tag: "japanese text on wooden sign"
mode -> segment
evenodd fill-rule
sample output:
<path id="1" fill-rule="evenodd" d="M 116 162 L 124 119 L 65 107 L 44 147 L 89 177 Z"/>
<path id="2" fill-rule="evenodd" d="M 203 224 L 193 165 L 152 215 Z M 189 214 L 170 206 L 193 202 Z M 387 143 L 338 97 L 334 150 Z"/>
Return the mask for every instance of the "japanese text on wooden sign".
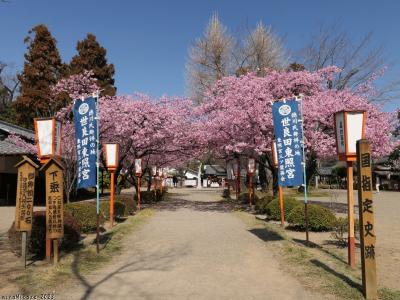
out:
<path id="1" fill-rule="evenodd" d="M 370 151 L 370 146 L 368 142 L 364 140 L 359 140 L 357 143 L 357 156 L 358 178 L 358 193 L 359 207 L 361 258 L 362 270 L 363 288 L 364 294 L 367 299 L 377 299 L 376 263 L 375 258 L 375 243 L 376 239 L 374 225 L 374 214 L 372 194 L 371 156 Z"/>
<path id="2" fill-rule="evenodd" d="M 63 217 L 63 177 L 62 170 L 56 163 L 52 163 L 46 170 L 46 237 L 50 239 L 60 238 L 64 236 Z"/>
<path id="3" fill-rule="evenodd" d="M 293 99 L 290 100 L 274 102 L 272 107 L 276 145 L 278 164 L 278 172 L 279 186 L 297 186 L 303 184 L 302 153 L 302 146 L 301 142 L 302 134 L 302 128 L 299 120 L 300 116 L 297 101 Z"/>
<path id="4" fill-rule="evenodd" d="M 96 139 L 97 133 L 96 102 L 94 98 L 90 97 L 83 100 L 76 100 L 74 106 L 74 119 L 76 140 L 77 156 L 77 188 L 87 188 L 96 186 L 96 163 L 97 143 Z"/>
<path id="5" fill-rule="evenodd" d="M 16 214 L 15 229 L 18 231 L 32 231 L 32 221 L 33 207 L 34 197 L 35 175 L 35 168 L 27 162 L 18 167 L 18 171 L 16 203 Z"/>

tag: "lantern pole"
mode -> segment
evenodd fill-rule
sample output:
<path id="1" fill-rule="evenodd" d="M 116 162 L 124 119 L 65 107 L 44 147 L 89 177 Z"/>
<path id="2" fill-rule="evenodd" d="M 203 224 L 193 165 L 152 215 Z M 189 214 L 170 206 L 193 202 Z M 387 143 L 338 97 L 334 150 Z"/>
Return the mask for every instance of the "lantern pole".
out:
<path id="1" fill-rule="evenodd" d="M 99 124 L 100 120 L 99 111 L 99 93 L 98 91 L 93 95 L 96 100 L 96 120 L 97 120 L 96 124 L 97 128 L 96 133 L 96 168 L 97 170 L 96 175 L 97 173 L 96 180 L 96 250 L 98 254 L 99 252 L 99 221 L 100 205 L 99 200 L 100 202 L 99 187 L 99 141 L 100 143 L 99 134 Z"/>
<path id="2" fill-rule="evenodd" d="M 354 226 L 354 208 L 353 185 L 353 161 L 347 161 L 347 187 L 348 209 L 348 263 L 351 267 L 355 268 L 355 247 Z"/>
<path id="3" fill-rule="evenodd" d="M 113 227 L 114 219 L 114 181 L 115 173 L 114 169 L 110 169 L 111 180 L 110 197 L 110 207 L 109 211 L 110 215 L 110 227 Z"/>
<path id="4" fill-rule="evenodd" d="M 305 146 L 304 131 L 304 120 L 303 105 L 302 96 L 298 96 L 300 97 L 296 97 L 297 101 L 300 101 L 301 116 L 302 134 L 302 142 L 303 162 L 302 161 L 303 169 L 303 177 L 304 197 L 304 210 L 305 216 L 306 236 L 306 241 L 307 247 L 309 244 L 309 233 L 308 206 L 307 187 L 306 166 Z"/>
<path id="5" fill-rule="evenodd" d="M 340 160 L 346 161 L 347 177 L 347 187 L 348 229 L 348 263 L 353 269 L 355 266 L 355 248 L 354 225 L 354 206 L 353 183 L 353 162 L 357 161 L 357 157 L 354 145 L 358 139 L 363 139 L 365 134 L 365 129 L 366 115 L 365 111 L 349 111 L 343 110 L 335 113 L 335 124 L 336 140 L 337 152 Z M 362 115 L 362 124 L 360 137 L 356 138 L 353 135 L 351 138 L 356 140 L 349 140 L 349 126 L 352 126 L 350 119 L 348 119 L 349 114 L 355 115 L 353 113 Z"/>
<path id="6" fill-rule="evenodd" d="M 153 184 L 153 190 L 155 195 L 156 195 L 157 185 L 156 179 L 157 169 L 155 169 L 155 172 L 152 172 L 152 176 L 154 180 L 152 181 L 154 181 Z M 154 167 L 151 169 L 154 170 Z"/>
<path id="7" fill-rule="evenodd" d="M 138 210 L 140 210 L 141 194 L 141 185 L 142 167 L 142 160 L 140 159 L 135 159 L 135 168 L 134 172 L 138 179 L 137 187 L 138 195 Z"/>
<path id="8" fill-rule="evenodd" d="M 252 175 L 253 175 L 250 171 L 248 175 L 249 181 L 249 203 L 251 207 L 252 203 L 252 193 L 253 195 L 252 188 Z"/>
<path id="9" fill-rule="evenodd" d="M 249 158 L 248 163 L 247 170 L 249 182 L 249 205 L 251 206 L 253 203 L 253 174 L 255 170 L 255 164 L 256 166 L 255 159 L 253 158 Z"/>

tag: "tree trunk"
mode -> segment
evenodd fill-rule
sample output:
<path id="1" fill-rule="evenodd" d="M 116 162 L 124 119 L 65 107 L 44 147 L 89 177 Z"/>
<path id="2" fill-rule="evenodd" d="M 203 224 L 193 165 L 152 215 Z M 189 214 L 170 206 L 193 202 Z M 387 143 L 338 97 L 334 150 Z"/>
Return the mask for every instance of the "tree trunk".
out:
<path id="1" fill-rule="evenodd" d="M 148 174 L 147 187 L 147 191 L 149 192 L 151 191 L 152 181 L 151 171 L 149 169 Z"/>
<path id="2" fill-rule="evenodd" d="M 311 152 L 306 162 L 306 183 L 309 187 L 312 177 L 317 174 L 318 170 L 318 165 L 317 156 L 315 152 Z"/>

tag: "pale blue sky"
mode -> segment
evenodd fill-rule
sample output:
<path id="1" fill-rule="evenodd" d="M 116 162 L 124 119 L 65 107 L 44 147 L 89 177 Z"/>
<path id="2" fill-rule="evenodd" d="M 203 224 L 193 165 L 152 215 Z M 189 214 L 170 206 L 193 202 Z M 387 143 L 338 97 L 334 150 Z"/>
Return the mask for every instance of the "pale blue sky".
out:
<path id="1" fill-rule="evenodd" d="M 23 64 L 23 55 L 26 49 L 23 40 L 30 28 L 42 22 L 47 25 L 58 42 L 58 47 L 64 60 L 68 61 L 75 53 L 76 41 L 84 38 L 87 32 L 94 33 L 103 46 L 107 48 L 109 61 L 115 64 L 116 72 L 116 85 L 120 94 L 131 93 L 137 91 L 147 93 L 153 96 L 167 95 L 184 95 L 185 91 L 184 73 L 188 47 L 193 40 L 201 35 L 212 13 L 217 11 L 221 20 L 233 33 L 253 26 L 260 21 L 267 25 L 271 25 L 280 36 L 284 38 L 286 47 L 290 50 L 295 51 L 303 47 L 321 24 L 332 24 L 340 20 L 343 26 L 353 38 L 358 39 L 370 31 L 374 31 L 374 42 L 378 45 L 384 45 L 389 68 L 388 75 L 384 80 L 394 79 L 400 75 L 400 41 L 398 36 L 400 1 L 342 1 L 321 1 L 314 0 L 292 1 L 285 0 L 275 1 L 230 1 L 226 0 L 216 1 L 199 0 L 195 1 L 135 1 L 75 0 L 65 1 L 43 0 L 7 0 L 10 2 L 0 4 L 0 60 L 15 63 L 20 69 Z M 387 111 L 399 106 L 398 101 L 384 106 Z"/>

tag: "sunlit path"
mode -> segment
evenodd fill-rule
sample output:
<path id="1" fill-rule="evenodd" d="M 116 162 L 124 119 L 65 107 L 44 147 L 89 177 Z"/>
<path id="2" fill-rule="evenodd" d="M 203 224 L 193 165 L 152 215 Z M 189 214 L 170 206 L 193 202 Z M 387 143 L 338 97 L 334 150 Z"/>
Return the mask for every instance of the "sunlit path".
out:
<path id="1" fill-rule="evenodd" d="M 70 290 L 75 292 L 62 296 L 73 299 L 231 299 L 314 299 L 294 278 L 283 272 L 272 254 L 268 252 L 263 241 L 247 229 L 243 222 L 229 211 L 224 204 L 217 201 L 219 195 L 212 191 L 182 190 L 178 193 L 174 190 L 174 200 L 169 200 L 161 206 L 156 214 L 141 230 L 130 237 L 126 251 L 109 267 L 99 271 L 94 275 L 82 278 L 79 285 Z M 200 201 L 210 204 L 207 209 L 198 209 Z M 176 204 L 186 200 L 186 208 L 178 208 Z"/>

